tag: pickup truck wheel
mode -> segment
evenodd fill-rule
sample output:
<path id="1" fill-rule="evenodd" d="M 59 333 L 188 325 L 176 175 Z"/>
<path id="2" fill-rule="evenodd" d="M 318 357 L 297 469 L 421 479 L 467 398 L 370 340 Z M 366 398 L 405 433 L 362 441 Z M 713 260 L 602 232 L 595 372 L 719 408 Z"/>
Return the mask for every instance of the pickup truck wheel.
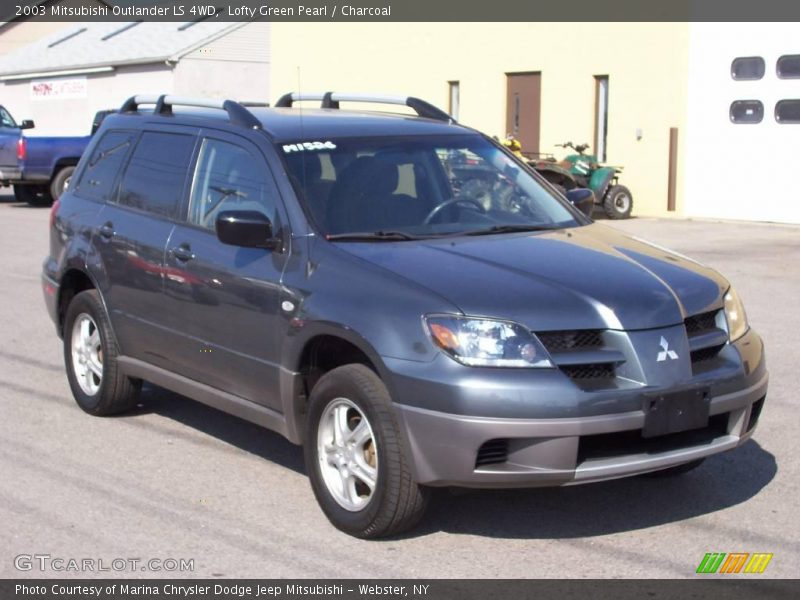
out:
<path id="1" fill-rule="evenodd" d="M 49 206 L 53 200 L 49 192 L 48 186 L 44 185 L 14 185 L 14 191 L 15 199 L 19 202 L 24 202 L 32 206 L 38 207 Z"/>
<path id="2" fill-rule="evenodd" d="M 368 539 L 394 535 L 413 527 L 423 515 L 430 491 L 414 482 L 404 451 L 401 434 L 392 408 L 389 393 L 379 377 L 368 367 L 356 363 L 330 370 L 317 382 L 311 393 L 304 448 L 306 468 L 315 495 L 323 511 L 334 526 L 352 536 Z"/>
<path id="3" fill-rule="evenodd" d="M 98 416 L 113 415 L 127 410 L 136 405 L 142 381 L 129 378 L 120 371 L 117 361 L 118 353 L 105 310 L 96 290 L 87 290 L 76 295 L 69 304 L 64 324 L 64 357 L 69 384 L 77 404 L 87 413 Z"/>
<path id="4" fill-rule="evenodd" d="M 57 201 L 67 187 L 72 176 L 75 170 L 75 166 L 66 166 L 58 171 L 51 181 L 50 186 L 50 196 Z"/>

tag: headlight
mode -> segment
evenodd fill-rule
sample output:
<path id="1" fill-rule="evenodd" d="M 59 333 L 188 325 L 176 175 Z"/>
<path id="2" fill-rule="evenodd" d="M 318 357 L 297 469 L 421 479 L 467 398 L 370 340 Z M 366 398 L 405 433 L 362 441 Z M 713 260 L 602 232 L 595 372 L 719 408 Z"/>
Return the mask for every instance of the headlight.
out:
<path id="1" fill-rule="evenodd" d="M 748 329 L 747 319 L 743 305 L 738 295 L 732 286 L 724 296 L 724 309 L 728 327 L 729 339 L 732 343 L 744 335 Z"/>
<path id="2" fill-rule="evenodd" d="M 427 316 L 424 322 L 434 343 L 455 360 L 467 366 L 546 368 L 553 366 L 548 354 L 539 341 L 523 326 L 510 322 L 466 317 L 444 316 Z"/>

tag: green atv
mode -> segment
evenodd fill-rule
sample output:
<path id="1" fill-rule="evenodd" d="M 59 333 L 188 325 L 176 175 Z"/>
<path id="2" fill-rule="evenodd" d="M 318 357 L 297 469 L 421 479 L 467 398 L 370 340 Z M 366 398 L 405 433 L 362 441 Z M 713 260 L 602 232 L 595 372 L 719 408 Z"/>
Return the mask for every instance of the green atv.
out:
<path id="1" fill-rule="evenodd" d="M 594 192 L 596 204 L 601 206 L 608 217 L 612 219 L 626 219 L 630 217 L 633 204 L 632 195 L 628 188 L 618 183 L 618 176 L 623 168 L 598 164 L 596 156 L 583 153 L 589 148 L 588 144 L 573 145 L 571 141 L 556 146 L 571 149 L 578 153 L 566 156 L 562 161 L 558 161 L 551 155 L 541 155 L 537 158 L 529 160 L 529 164 L 535 169 L 549 182 L 563 191 L 575 188 L 589 188 Z"/>

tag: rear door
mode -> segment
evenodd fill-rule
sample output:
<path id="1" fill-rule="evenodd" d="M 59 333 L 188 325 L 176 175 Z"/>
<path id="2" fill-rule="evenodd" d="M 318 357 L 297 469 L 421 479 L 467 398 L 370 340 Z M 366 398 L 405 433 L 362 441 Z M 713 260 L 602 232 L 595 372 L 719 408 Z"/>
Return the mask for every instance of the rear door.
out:
<path id="1" fill-rule="evenodd" d="M 280 279 L 289 252 L 225 245 L 218 240 L 214 228 L 216 216 L 226 210 L 258 211 L 266 215 L 277 232 L 286 218 L 273 178 L 264 156 L 256 145 L 237 135 L 210 131 L 201 136 L 185 223 L 176 225 L 167 245 L 163 312 L 172 323 L 169 333 L 169 345 L 176 371 L 192 379 L 277 410 L 281 409 L 279 394 L 279 305 L 281 297 Z"/>
<path id="2" fill-rule="evenodd" d="M 131 151 L 127 153 L 125 163 L 110 202 L 105 205 L 93 238 L 104 296 L 111 320 L 123 354 L 161 367 L 170 364 L 164 344 L 167 325 L 163 314 L 164 256 L 165 246 L 179 213 L 185 191 L 189 166 L 196 141 L 196 130 L 159 128 L 158 131 L 144 131 L 139 134 Z M 93 180 L 91 160 L 75 191 L 80 195 L 86 186 L 89 190 L 105 183 Z M 124 141 L 111 139 L 105 152 L 123 152 L 114 142 L 133 145 L 134 140 Z M 102 142 L 95 151 L 102 150 Z"/>

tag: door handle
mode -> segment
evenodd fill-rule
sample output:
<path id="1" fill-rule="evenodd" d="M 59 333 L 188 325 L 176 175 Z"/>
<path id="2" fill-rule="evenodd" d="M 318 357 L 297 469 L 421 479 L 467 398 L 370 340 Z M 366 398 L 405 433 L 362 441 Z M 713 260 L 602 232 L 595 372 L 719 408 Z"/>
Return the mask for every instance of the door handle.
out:
<path id="1" fill-rule="evenodd" d="M 185 262 L 193 259 L 194 255 L 191 250 L 190 246 L 187 244 L 181 244 L 181 245 L 172 249 L 171 252 L 175 258 L 183 262 Z"/>
<path id="2" fill-rule="evenodd" d="M 103 238 L 109 239 L 114 236 L 114 232 L 113 223 L 107 222 L 98 229 L 99 233 Z"/>

